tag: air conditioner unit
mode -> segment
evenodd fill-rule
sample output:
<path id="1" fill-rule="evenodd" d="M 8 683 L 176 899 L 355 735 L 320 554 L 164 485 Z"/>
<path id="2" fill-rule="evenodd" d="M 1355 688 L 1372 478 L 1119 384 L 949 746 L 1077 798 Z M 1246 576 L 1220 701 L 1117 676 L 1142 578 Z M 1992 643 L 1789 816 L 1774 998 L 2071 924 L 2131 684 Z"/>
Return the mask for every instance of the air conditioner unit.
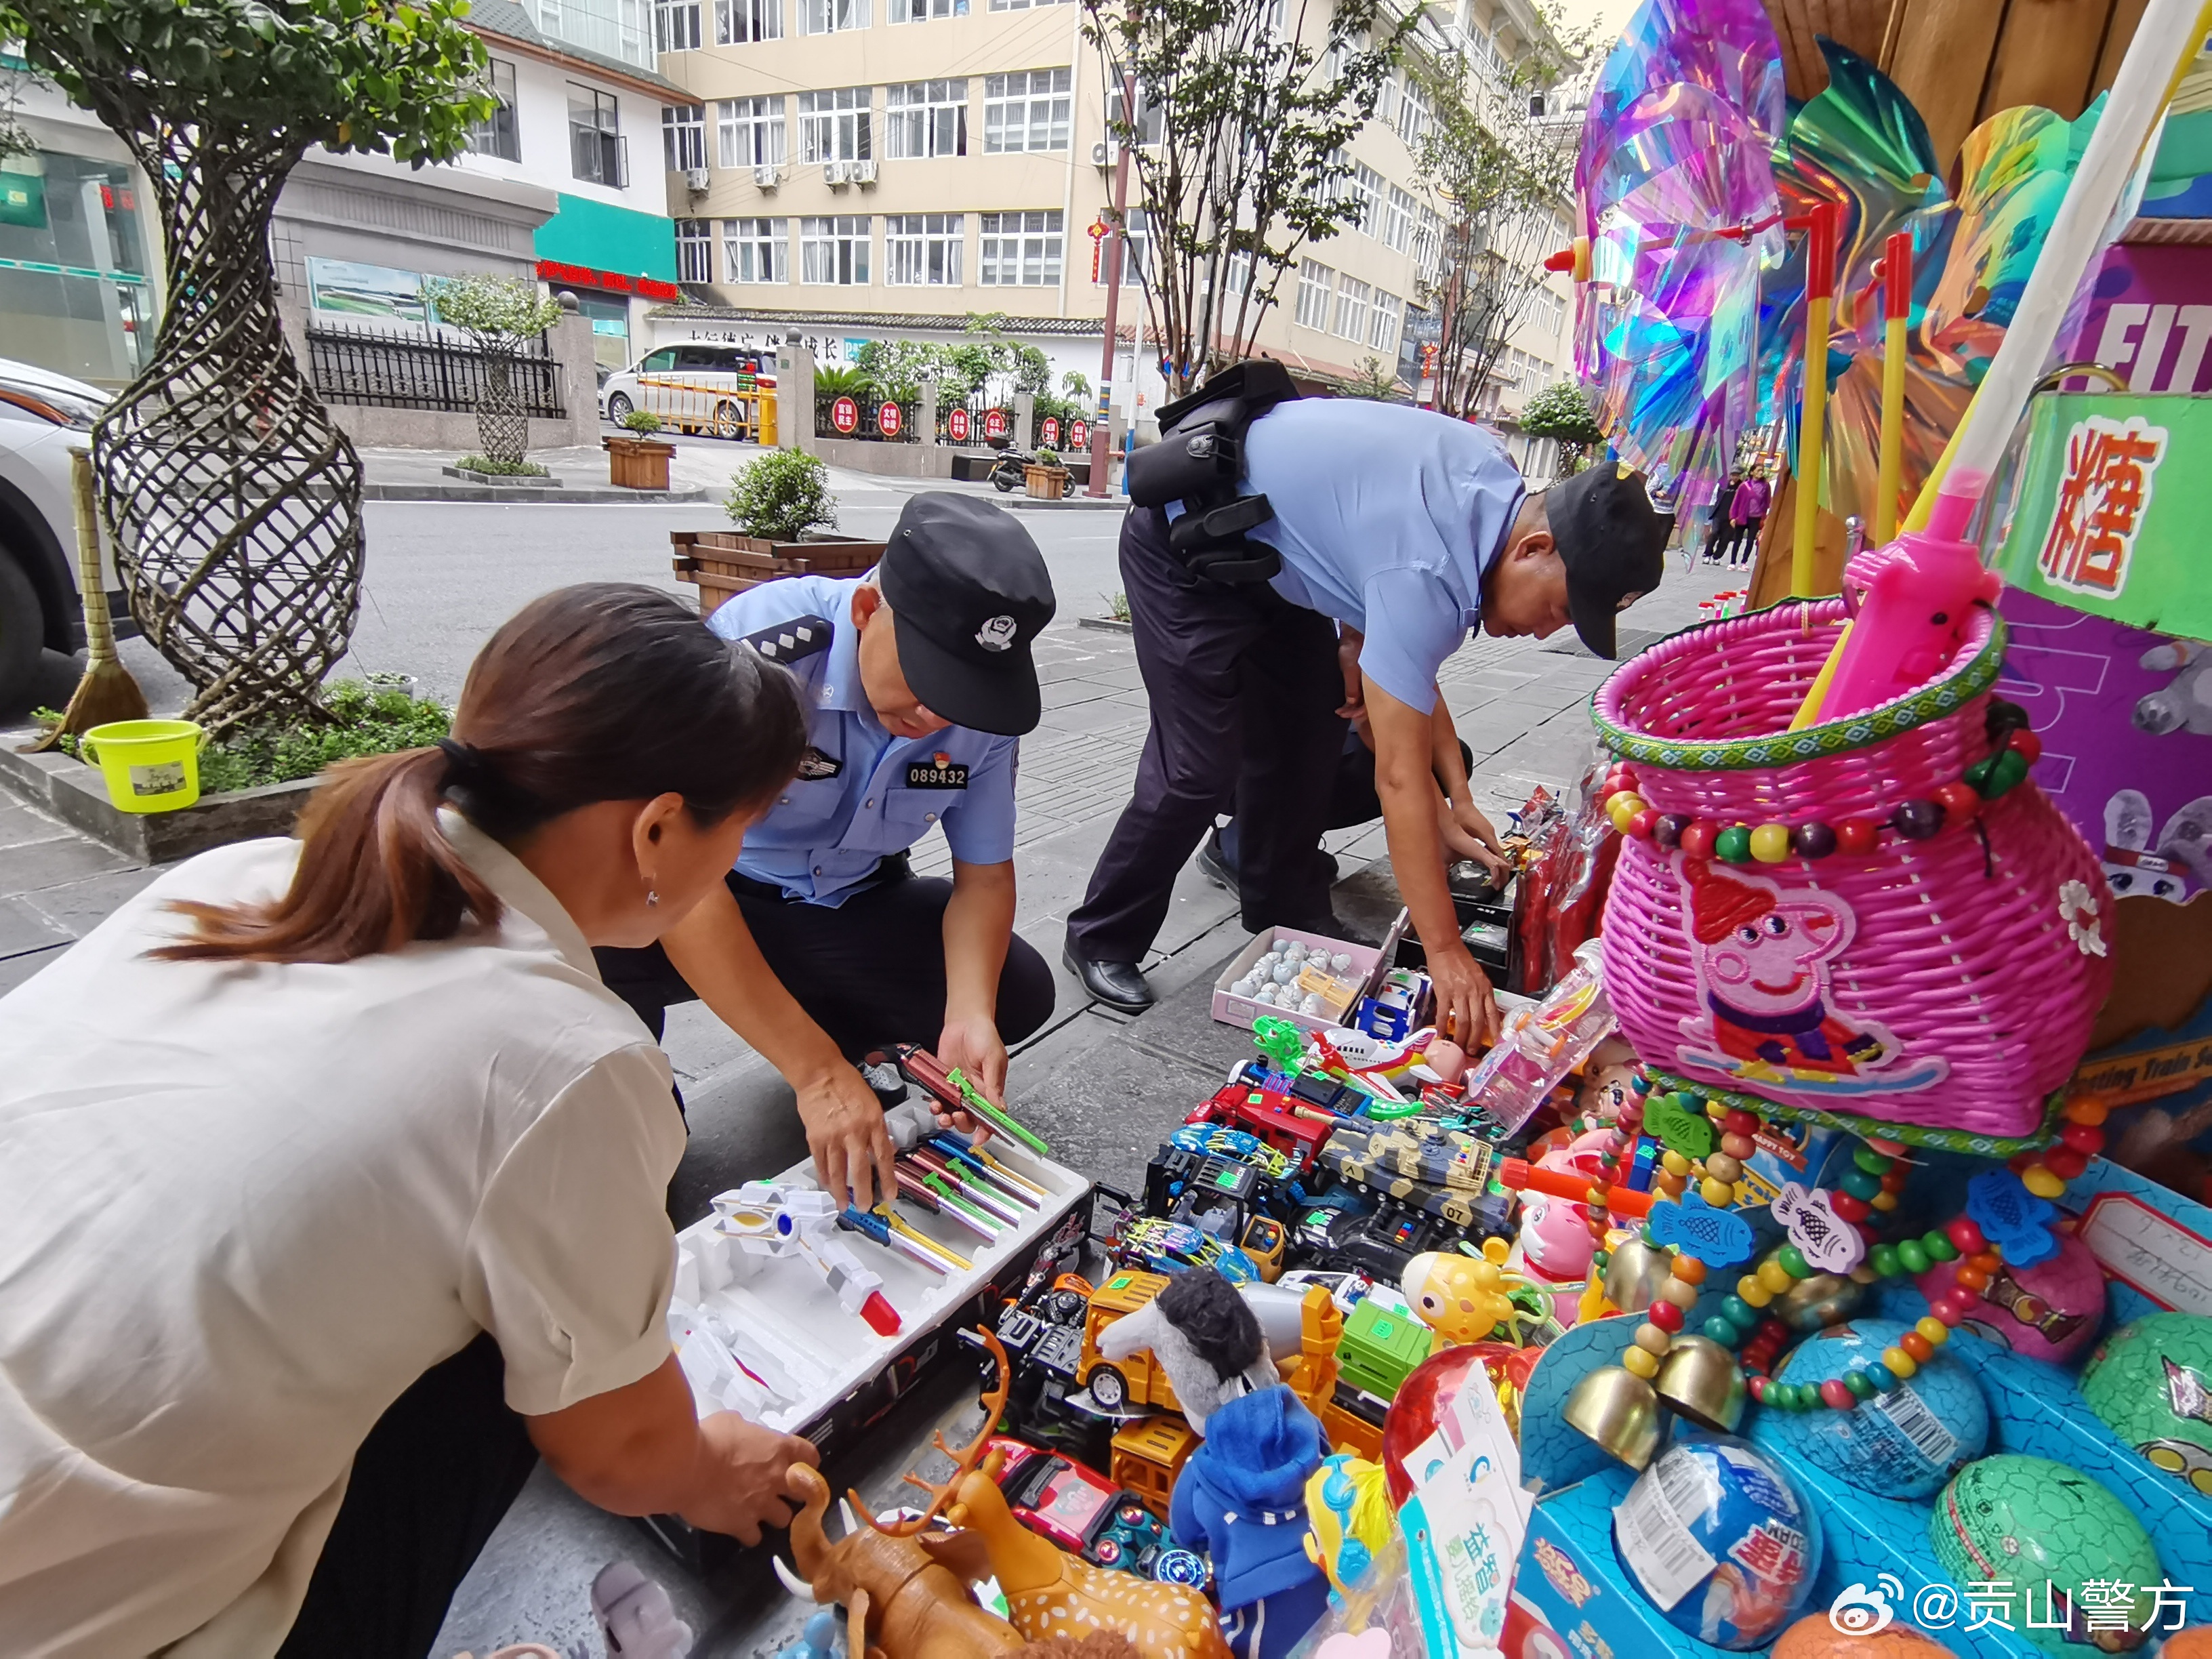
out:
<path id="1" fill-rule="evenodd" d="M 848 164 L 849 175 L 853 181 L 858 185 L 872 186 L 877 181 L 877 162 L 872 159 L 854 160 Z"/>
<path id="2" fill-rule="evenodd" d="M 752 171 L 753 180 L 757 188 L 763 191 L 775 191 L 780 184 L 782 174 L 781 169 L 775 164 L 762 163 L 754 165 Z"/>
<path id="3" fill-rule="evenodd" d="M 708 168 L 702 167 L 686 169 L 686 185 L 689 191 L 694 194 L 704 194 L 709 190 L 711 175 Z"/>
<path id="4" fill-rule="evenodd" d="M 1092 144 L 1091 157 L 1092 166 L 1103 169 L 1114 166 L 1118 157 L 1117 148 L 1109 141 L 1102 140 Z"/>
<path id="5" fill-rule="evenodd" d="M 842 161 L 832 161 L 823 163 L 823 176 L 825 185 L 834 187 L 842 187 L 849 182 L 848 163 Z"/>

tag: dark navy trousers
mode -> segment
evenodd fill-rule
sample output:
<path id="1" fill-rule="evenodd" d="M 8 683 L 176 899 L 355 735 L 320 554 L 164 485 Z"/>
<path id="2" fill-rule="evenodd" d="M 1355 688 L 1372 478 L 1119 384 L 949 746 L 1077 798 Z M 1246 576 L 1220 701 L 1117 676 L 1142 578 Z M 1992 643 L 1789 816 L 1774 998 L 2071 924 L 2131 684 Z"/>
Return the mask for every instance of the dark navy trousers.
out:
<path id="1" fill-rule="evenodd" d="M 1165 919 L 1176 876 L 1221 811 L 1234 811 L 1240 827 L 1239 885 L 1247 928 L 1325 926 L 1331 914 L 1326 865 L 1313 855 L 1328 815 L 1347 724 L 1334 713 L 1345 698 L 1332 621 L 1288 603 L 1263 583 L 1232 587 L 1194 579 L 1169 549 L 1164 513 L 1133 507 L 1123 520 L 1119 556 L 1152 720 L 1133 794 L 1103 851 L 1082 904 L 1069 915 L 1068 940 L 1077 954 L 1096 960 L 1140 962 Z"/>

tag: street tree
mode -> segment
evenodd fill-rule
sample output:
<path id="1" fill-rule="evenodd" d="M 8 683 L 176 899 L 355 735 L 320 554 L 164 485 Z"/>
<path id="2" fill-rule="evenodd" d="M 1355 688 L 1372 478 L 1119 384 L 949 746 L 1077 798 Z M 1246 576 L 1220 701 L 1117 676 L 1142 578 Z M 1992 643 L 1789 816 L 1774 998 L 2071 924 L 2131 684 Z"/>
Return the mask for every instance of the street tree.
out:
<path id="1" fill-rule="evenodd" d="M 1402 16 L 1376 0 L 1085 0 L 1085 35 L 1099 52 L 1109 88 L 1134 83 L 1139 95 L 1109 107 L 1109 139 L 1128 147 L 1142 226 L 1142 255 L 1127 262 L 1144 298 L 1146 338 L 1156 348 L 1171 397 L 1188 390 L 1214 365 L 1246 357 L 1301 246 L 1358 223 L 1362 204 L 1345 187 L 1354 171 L 1345 149 L 1370 115 L 1419 9 Z M 1309 16 L 1310 3 L 1327 10 L 1326 25 Z"/>
<path id="2" fill-rule="evenodd" d="M 1423 56 L 1413 66 L 1432 104 L 1433 117 L 1414 150 L 1419 175 L 1439 204 L 1442 228 L 1433 264 L 1424 276 L 1419 297 L 1437 315 L 1435 407 L 1454 415 L 1470 415 L 1546 283 L 1543 259 L 1560 245 L 1571 198 L 1578 124 L 1553 115 L 1558 89 L 1589 58 L 1590 31 L 1568 27 L 1554 18 L 1550 40 L 1515 64 L 1469 65 L 1456 52 Z"/>
<path id="3" fill-rule="evenodd" d="M 1583 387 L 1572 380 L 1555 383 L 1531 397 L 1522 407 L 1519 424 L 1528 436 L 1553 439 L 1559 446 L 1561 474 L 1578 472 L 1590 451 L 1604 443 L 1606 437 Z"/>
<path id="4" fill-rule="evenodd" d="M 483 46 L 463 24 L 465 0 L 0 0 L 0 29 L 30 68 L 116 132 L 143 171 L 158 203 L 166 254 L 166 301 L 159 332 L 143 373 L 112 402 L 92 436 L 99 504 L 136 620 L 196 690 L 186 714 L 216 730 L 283 714 L 319 720 L 319 683 L 346 648 L 358 610 L 362 560 L 361 462 L 304 377 L 281 329 L 269 248 L 270 216 L 289 173 L 309 148 L 384 153 L 418 166 L 459 155 L 471 127 L 492 113 Z"/>
<path id="5" fill-rule="evenodd" d="M 559 321 L 564 312 L 557 301 L 541 295 L 534 281 L 482 273 L 436 280 L 430 294 L 439 320 L 462 331 L 479 350 L 484 380 L 475 398 L 481 456 L 500 471 L 524 471 L 528 442 L 528 418 L 516 386 L 515 365 L 523 350 Z"/>

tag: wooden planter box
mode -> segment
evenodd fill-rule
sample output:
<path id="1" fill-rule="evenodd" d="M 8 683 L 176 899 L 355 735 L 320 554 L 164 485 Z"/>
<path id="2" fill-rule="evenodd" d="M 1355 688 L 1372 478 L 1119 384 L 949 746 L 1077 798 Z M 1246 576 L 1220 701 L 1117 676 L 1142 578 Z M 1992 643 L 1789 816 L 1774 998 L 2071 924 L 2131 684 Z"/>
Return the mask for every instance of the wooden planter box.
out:
<path id="1" fill-rule="evenodd" d="M 670 489 L 670 461 L 675 451 L 672 445 L 650 437 L 610 435 L 603 437 L 603 444 L 610 456 L 611 483 L 616 487 L 660 491 Z"/>
<path id="2" fill-rule="evenodd" d="M 1066 496 L 1071 475 L 1066 468 L 1032 465 L 1024 465 L 1024 473 L 1027 495 L 1032 499 L 1057 500 Z"/>
<path id="3" fill-rule="evenodd" d="M 675 577 L 698 587 L 701 617 L 708 617 L 732 595 L 782 577 L 807 574 L 854 577 L 874 567 L 884 552 L 885 542 L 813 532 L 799 541 L 781 542 L 722 532 L 675 532 L 671 533 Z"/>

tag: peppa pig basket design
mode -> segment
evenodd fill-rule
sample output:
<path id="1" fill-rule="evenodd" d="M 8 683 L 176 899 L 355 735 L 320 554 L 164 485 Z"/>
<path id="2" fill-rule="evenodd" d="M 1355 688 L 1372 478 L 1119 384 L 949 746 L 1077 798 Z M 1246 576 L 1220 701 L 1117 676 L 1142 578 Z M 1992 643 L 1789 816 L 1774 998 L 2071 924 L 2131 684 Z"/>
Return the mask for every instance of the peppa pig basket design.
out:
<path id="1" fill-rule="evenodd" d="M 1887 826 L 1896 808 L 1955 782 L 1996 747 L 1985 717 L 2005 648 L 2004 624 L 1981 605 L 1952 666 L 1905 698 L 1796 732 L 1785 729 L 1844 625 L 1843 601 L 1796 602 L 1692 628 L 1643 653 L 1612 676 L 1595 700 L 1599 738 L 1632 768 L 1637 792 L 1655 811 L 1723 827 L 1873 820 L 1884 825 L 1870 851 L 1737 864 L 1693 859 L 1653 839 L 1626 838 L 1603 922 L 1605 982 L 1623 1032 L 1652 1070 L 1711 1097 L 1750 1097 L 1784 1111 L 1925 1145 L 2003 1151 L 2043 1132 L 2051 1098 L 2077 1064 L 2112 975 L 2095 917 L 2112 914 L 2100 866 L 2086 843 L 2031 780 L 1984 804 L 1975 818 L 1915 841 Z"/>

